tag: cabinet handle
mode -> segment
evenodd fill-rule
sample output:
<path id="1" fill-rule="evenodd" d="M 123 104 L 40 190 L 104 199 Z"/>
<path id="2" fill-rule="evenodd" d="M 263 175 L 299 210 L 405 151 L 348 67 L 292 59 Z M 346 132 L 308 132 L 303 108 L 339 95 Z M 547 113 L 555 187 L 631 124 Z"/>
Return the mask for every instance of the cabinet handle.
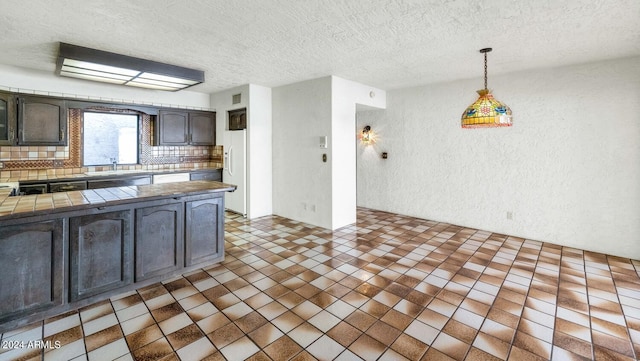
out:
<path id="1" fill-rule="evenodd" d="M 61 129 L 60 132 L 60 136 L 59 140 L 62 141 L 64 138 L 64 129 Z"/>

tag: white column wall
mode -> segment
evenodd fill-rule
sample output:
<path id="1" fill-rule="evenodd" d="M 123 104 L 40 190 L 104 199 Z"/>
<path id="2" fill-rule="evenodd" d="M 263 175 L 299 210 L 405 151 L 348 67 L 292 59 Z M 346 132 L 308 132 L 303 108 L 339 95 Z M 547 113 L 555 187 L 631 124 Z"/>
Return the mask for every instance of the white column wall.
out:
<path id="1" fill-rule="evenodd" d="M 326 228 L 332 228 L 332 193 L 331 162 L 333 162 L 331 128 L 331 77 L 324 77 L 272 89 L 273 105 L 273 213 L 285 217 Z M 319 136 L 328 136 L 329 149 L 320 149 L 319 144 Z M 322 153 L 327 153 L 328 159 L 325 164 L 322 160 Z"/>
<path id="2" fill-rule="evenodd" d="M 357 135 L 361 128 L 357 129 L 356 124 L 356 104 L 372 107 L 384 108 L 386 104 L 386 93 L 382 90 L 334 76 L 332 80 L 332 104 L 331 137 L 333 141 L 332 150 L 333 157 L 332 162 L 332 229 L 336 229 L 356 222 L 356 159 Z"/>
<path id="3" fill-rule="evenodd" d="M 272 145 L 272 93 L 271 88 L 249 84 L 249 104 L 247 117 L 248 125 L 248 153 L 247 157 L 248 165 L 247 185 L 248 197 L 247 207 L 248 211 L 247 217 L 251 219 L 272 214 Z"/>

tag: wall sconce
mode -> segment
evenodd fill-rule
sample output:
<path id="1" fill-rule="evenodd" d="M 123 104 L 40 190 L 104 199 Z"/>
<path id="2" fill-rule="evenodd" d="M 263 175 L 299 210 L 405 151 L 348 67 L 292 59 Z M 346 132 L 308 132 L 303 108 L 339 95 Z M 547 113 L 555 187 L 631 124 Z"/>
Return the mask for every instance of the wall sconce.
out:
<path id="1" fill-rule="evenodd" d="M 369 125 L 366 125 L 363 129 L 360 135 L 360 139 L 362 143 L 366 145 L 375 143 L 375 134 L 374 132 Z"/>
<path id="2" fill-rule="evenodd" d="M 64 43 L 60 43 L 59 54 L 57 61 L 56 74 L 63 76 L 108 83 L 132 86 L 150 89 L 173 91 L 181 90 L 204 82 L 204 72 L 202 71 L 118 54 Z"/>

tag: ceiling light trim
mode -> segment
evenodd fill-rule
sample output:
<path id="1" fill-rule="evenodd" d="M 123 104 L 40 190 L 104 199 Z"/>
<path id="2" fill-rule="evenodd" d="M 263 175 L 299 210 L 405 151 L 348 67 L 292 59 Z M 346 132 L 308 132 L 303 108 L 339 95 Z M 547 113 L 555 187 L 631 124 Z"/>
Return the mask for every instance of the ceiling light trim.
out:
<path id="1" fill-rule="evenodd" d="M 114 53 L 70 44 L 61 42 L 56 67 L 57 75 L 111 83 L 120 83 L 126 85 L 151 89 L 174 91 L 185 89 L 204 82 L 204 71 L 197 70 Z"/>

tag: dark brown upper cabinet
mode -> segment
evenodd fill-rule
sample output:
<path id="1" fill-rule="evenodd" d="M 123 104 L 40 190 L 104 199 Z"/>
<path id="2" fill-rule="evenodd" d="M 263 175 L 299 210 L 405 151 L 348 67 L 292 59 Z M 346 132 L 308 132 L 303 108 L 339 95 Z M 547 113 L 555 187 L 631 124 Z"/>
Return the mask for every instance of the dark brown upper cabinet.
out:
<path id="1" fill-rule="evenodd" d="M 62 146 L 67 145 L 67 111 L 64 100 L 51 98 L 37 97 L 18 97 L 18 145 L 45 145 Z"/>
<path id="2" fill-rule="evenodd" d="M 15 98 L 12 94 L 0 93 L 0 145 L 15 145 L 17 132 L 16 129 L 16 102 Z"/>
<path id="3" fill-rule="evenodd" d="M 230 130 L 239 130 L 246 129 L 247 125 L 246 120 L 246 108 L 241 108 L 243 109 L 239 109 L 228 111 L 228 115 L 229 119 L 228 128 Z"/>
<path id="4" fill-rule="evenodd" d="M 170 110 L 160 110 L 158 114 L 155 132 L 154 144 L 168 146 L 193 145 L 215 145 L 215 113 L 211 112 L 205 112 Z"/>

